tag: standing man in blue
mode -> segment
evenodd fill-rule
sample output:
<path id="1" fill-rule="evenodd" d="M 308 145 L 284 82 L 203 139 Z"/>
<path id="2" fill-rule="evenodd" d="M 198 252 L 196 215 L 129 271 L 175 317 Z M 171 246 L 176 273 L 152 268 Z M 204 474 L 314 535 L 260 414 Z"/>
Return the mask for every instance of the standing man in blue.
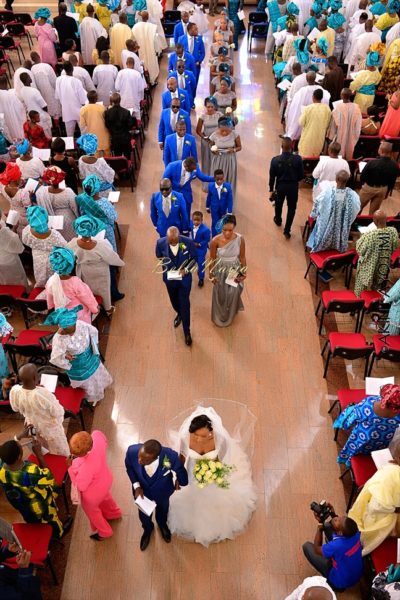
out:
<path id="1" fill-rule="evenodd" d="M 186 346 L 192 346 L 192 339 L 190 331 L 190 294 L 192 282 L 192 276 L 191 271 L 196 265 L 197 255 L 196 246 L 191 238 L 180 235 L 178 227 L 170 227 L 167 231 L 167 235 L 157 241 L 156 248 L 156 255 L 159 260 L 159 267 L 158 272 L 162 272 L 163 276 L 163 280 L 166 286 L 172 307 L 176 312 L 176 316 L 174 320 L 174 327 L 177 328 L 182 322 Z"/>
<path id="2" fill-rule="evenodd" d="M 223 216 L 228 213 L 232 213 L 233 207 L 233 195 L 231 185 L 229 182 L 224 181 L 224 172 L 220 169 L 216 169 L 214 173 L 215 182 L 208 184 L 208 193 L 206 203 L 206 208 L 207 212 L 211 212 L 212 226 L 212 237 L 215 237 L 218 233 L 216 230 L 216 225 Z"/>
<path id="3" fill-rule="evenodd" d="M 203 213 L 200 211 L 194 211 L 192 215 L 192 223 L 193 225 L 191 235 L 195 243 L 197 251 L 197 255 L 198 277 L 199 277 L 198 286 L 203 287 L 204 286 L 205 268 L 205 261 L 210 239 L 211 239 L 211 231 L 203 222 Z"/>
<path id="4" fill-rule="evenodd" d="M 170 179 L 162 179 L 160 183 L 160 192 L 152 194 L 150 202 L 150 213 L 151 219 L 160 237 L 164 237 L 169 227 L 175 226 L 181 231 L 185 233 L 189 233 L 189 222 L 185 200 L 182 194 L 173 191 Z"/>
<path id="5" fill-rule="evenodd" d="M 193 200 L 193 196 L 191 187 L 191 183 L 196 177 L 203 182 L 213 182 L 215 178 L 202 173 L 199 166 L 193 157 L 186 158 L 188 159 L 175 161 L 169 164 L 164 171 L 163 177 L 171 180 L 173 189 L 183 194 L 186 201 L 188 214 L 191 214 L 191 207 Z"/>
<path id="6" fill-rule="evenodd" d="M 165 138 L 163 153 L 163 159 L 165 166 L 166 166 L 172 162 L 185 159 L 191 156 L 198 162 L 196 141 L 194 136 L 186 133 L 186 123 L 182 120 L 178 120 L 176 127 L 176 133 L 169 135 Z"/>
<path id="7" fill-rule="evenodd" d="M 184 49 L 192 55 L 195 62 L 196 70 L 195 77 L 196 75 L 196 82 L 198 83 L 201 68 L 201 64 L 205 57 L 205 49 L 204 42 L 201 36 L 198 35 L 198 28 L 197 24 L 193 23 L 189 23 L 187 27 L 187 34 L 182 36 L 179 41 L 183 46 Z"/>
<path id="8" fill-rule="evenodd" d="M 125 460 L 126 469 L 132 485 L 132 489 L 135 500 L 145 497 L 156 502 L 155 517 L 165 543 L 171 543 L 171 533 L 167 524 L 170 497 L 175 491 L 188 484 L 188 474 L 177 453 L 171 449 L 164 447 L 156 440 L 149 440 L 142 444 L 136 444 L 129 446 Z M 144 532 L 140 541 L 140 549 L 143 551 L 148 547 L 154 527 L 152 517 L 139 510 L 139 516 Z M 176 482 L 174 485 L 173 472 L 176 476 Z"/>
<path id="9" fill-rule="evenodd" d="M 165 109 L 171 106 L 172 99 L 177 98 L 179 99 L 181 104 L 181 108 L 189 114 L 191 109 L 190 97 L 187 91 L 183 89 L 179 89 L 178 86 L 177 79 L 174 77 L 169 77 L 167 80 L 167 90 L 163 92 L 162 97 L 162 108 Z"/>
<path id="10" fill-rule="evenodd" d="M 161 111 L 158 133 L 158 141 L 160 149 L 163 150 L 166 136 L 175 133 L 176 125 L 179 120 L 183 119 L 186 125 L 187 130 L 190 135 L 191 131 L 191 121 L 188 113 L 180 108 L 180 101 L 178 98 L 174 98 L 171 102 L 171 107 Z"/>
<path id="11" fill-rule="evenodd" d="M 176 70 L 170 72 L 170 76 L 176 78 L 178 82 L 178 87 L 187 91 L 190 98 L 191 104 L 190 103 L 191 108 L 194 108 L 194 103 L 196 91 L 196 79 L 192 72 L 185 68 L 185 62 L 179 59 L 176 65 Z"/>
<path id="12" fill-rule="evenodd" d="M 189 22 L 189 13 L 185 11 L 181 11 L 181 20 L 175 25 L 173 34 L 175 46 L 178 42 L 180 37 L 181 37 L 187 33 L 187 26 Z"/>
<path id="13" fill-rule="evenodd" d="M 192 55 L 187 51 L 185 51 L 183 46 L 181 43 L 177 43 L 175 48 L 175 52 L 171 53 L 169 56 L 168 67 L 168 71 L 172 71 L 176 70 L 177 61 L 182 59 L 185 63 L 185 69 L 191 71 L 195 76 L 196 72 L 196 67 L 194 59 Z"/>

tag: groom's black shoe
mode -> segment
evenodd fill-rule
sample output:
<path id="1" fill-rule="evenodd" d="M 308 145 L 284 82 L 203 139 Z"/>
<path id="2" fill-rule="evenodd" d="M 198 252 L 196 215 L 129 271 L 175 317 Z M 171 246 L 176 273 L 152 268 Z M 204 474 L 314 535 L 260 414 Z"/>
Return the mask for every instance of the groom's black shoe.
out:
<path id="1" fill-rule="evenodd" d="M 171 533 L 168 527 L 166 526 L 164 527 L 160 527 L 160 529 L 162 537 L 166 543 L 170 543 L 171 541 Z"/>
<path id="2" fill-rule="evenodd" d="M 181 316 L 177 314 L 177 315 L 174 320 L 174 327 L 176 328 L 180 325 L 182 321 Z"/>
<path id="3" fill-rule="evenodd" d="M 150 533 L 144 532 L 141 538 L 140 543 L 140 549 L 141 551 L 145 551 L 148 546 L 150 542 L 152 532 Z"/>

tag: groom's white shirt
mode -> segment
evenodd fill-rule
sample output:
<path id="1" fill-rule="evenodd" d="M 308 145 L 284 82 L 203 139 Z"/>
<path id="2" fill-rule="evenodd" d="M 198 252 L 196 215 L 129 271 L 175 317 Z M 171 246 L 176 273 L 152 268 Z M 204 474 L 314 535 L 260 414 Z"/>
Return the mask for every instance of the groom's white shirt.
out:
<path id="1" fill-rule="evenodd" d="M 144 465 L 144 468 L 146 472 L 149 477 L 152 477 L 156 471 L 159 465 L 159 458 L 157 458 L 157 459 L 148 465 Z M 136 489 L 139 487 L 141 487 L 139 482 L 135 482 L 133 485 L 133 488 Z"/>

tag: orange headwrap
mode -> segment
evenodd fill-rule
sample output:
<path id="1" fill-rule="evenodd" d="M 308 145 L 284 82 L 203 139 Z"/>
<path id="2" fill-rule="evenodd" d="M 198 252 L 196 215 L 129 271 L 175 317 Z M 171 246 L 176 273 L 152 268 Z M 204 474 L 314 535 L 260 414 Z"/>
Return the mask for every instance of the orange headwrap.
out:
<path id="1" fill-rule="evenodd" d="M 42 176 L 42 180 L 46 183 L 50 185 L 56 185 L 65 179 L 66 173 L 56 166 L 51 166 L 45 170 Z"/>
<path id="2" fill-rule="evenodd" d="M 15 181 L 19 181 L 21 178 L 21 173 L 20 169 L 16 163 L 12 163 L 8 163 L 4 172 L 0 176 L 0 182 L 4 185 L 9 185 L 10 182 Z"/>
<path id="3" fill-rule="evenodd" d="M 82 431 L 77 433 L 72 436 L 69 442 L 71 453 L 75 456 L 80 457 L 84 456 L 91 450 L 93 443 L 92 437 L 87 431 Z"/>
<path id="4" fill-rule="evenodd" d="M 388 408 L 393 410 L 396 412 L 400 412 L 400 385 L 392 384 L 387 384 L 382 387 L 380 392 L 381 400 L 381 408 Z"/>

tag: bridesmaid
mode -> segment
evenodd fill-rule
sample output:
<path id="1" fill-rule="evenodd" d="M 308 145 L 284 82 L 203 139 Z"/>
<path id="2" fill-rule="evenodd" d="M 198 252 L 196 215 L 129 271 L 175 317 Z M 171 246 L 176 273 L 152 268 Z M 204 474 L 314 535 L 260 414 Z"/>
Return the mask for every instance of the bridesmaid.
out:
<path id="1" fill-rule="evenodd" d="M 211 134 L 218 129 L 218 120 L 223 116 L 222 113 L 217 110 L 217 103 L 214 97 L 211 96 L 206 98 L 204 102 L 205 110 L 198 120 L 196 131 L 197 135 L 201 138 L 201 166 L 203 173 L 210 175 L 211 173 L 211 161 L 212 157 L 209 143 L 208 141 Z M 208 187 L 206 182 L 203 186 L 203 191 L 207 191 Z"/>
<path id="2" fill-rule="evenodd" d="M 243 289 L 243 283 L 246 276 L 247 268 L 245 252 L 245 242 L 241 234 L 235 233 L 236 217 L 232 214 L 226 214 L 217 225 L 217 229 L 221 230 L 220 234 L 214 237 L 210 245 L 210 258 L 209 279 L 214 284 L 212 300 L 211 315 L 212 320 L 218 327 L 226 327 L 231 324 L 237 312 L 244 309 L 241 297 Z M 228 283 L 228 278 L 233 283 Z"/>
<path id="3" fill-rule="evenodd" d="M 237 171 L 237 162 L 236 153 L 242 149 L 240 137 L 234 130 L 234 124 L 232 119 L 225 117 L 221 117 L 218 121 L 218 128 L 213 132 L 209 138 L 212 153 L 211 170 L 212 174 L 218 169 L 222 169 L 224 173 L 225 178 L 232 186 L 234 199 L 236 193 Z"/>

